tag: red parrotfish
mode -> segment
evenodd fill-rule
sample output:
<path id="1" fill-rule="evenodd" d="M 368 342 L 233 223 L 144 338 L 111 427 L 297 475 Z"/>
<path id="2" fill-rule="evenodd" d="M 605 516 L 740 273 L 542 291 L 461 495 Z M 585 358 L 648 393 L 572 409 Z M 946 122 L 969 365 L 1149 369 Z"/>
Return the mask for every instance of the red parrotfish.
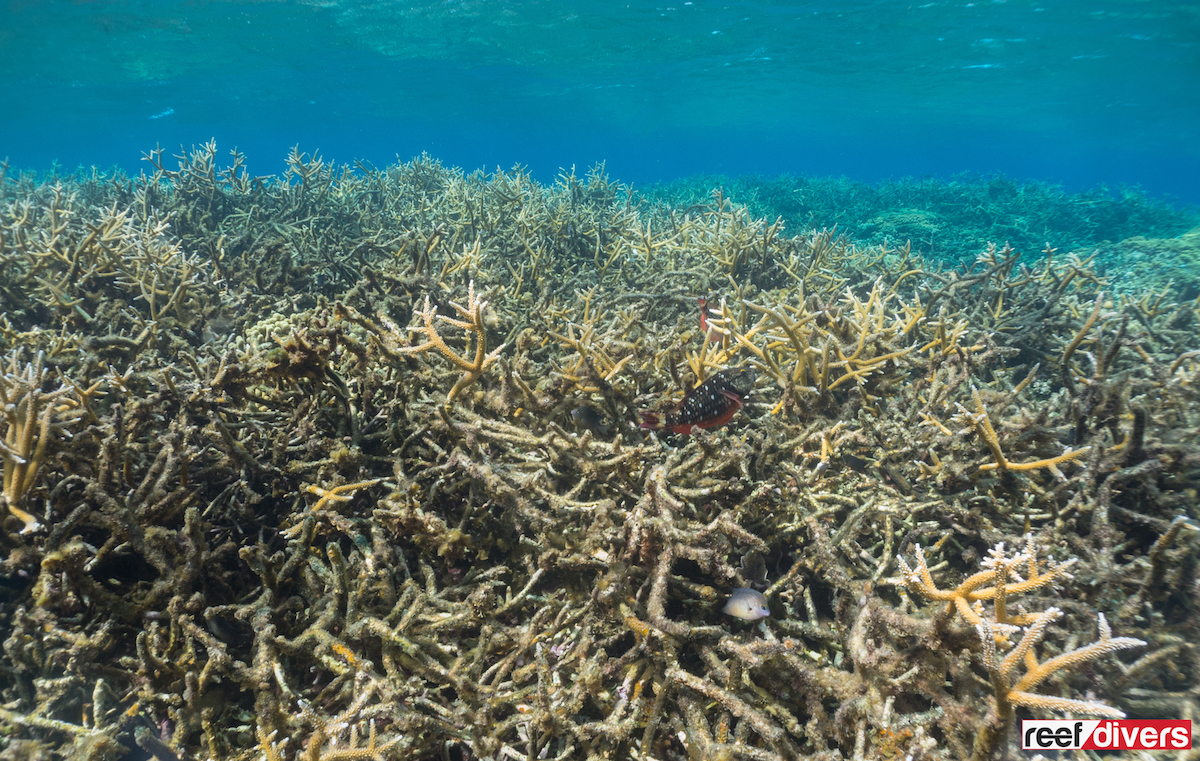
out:
<path id="1" fill-rule="evenodd" d="M 640 428 L 670 431 L 679 434 L 688 435 L 705 428 L 717 427 L 728 423 L 742 406 L 744 398 L 750 394 L 757 372 L 751 367 L 737 367 L 718 372 L 690 391 L 675 409 L 664 415 L 646 412 L 640 413 L 643 419 Z"/>

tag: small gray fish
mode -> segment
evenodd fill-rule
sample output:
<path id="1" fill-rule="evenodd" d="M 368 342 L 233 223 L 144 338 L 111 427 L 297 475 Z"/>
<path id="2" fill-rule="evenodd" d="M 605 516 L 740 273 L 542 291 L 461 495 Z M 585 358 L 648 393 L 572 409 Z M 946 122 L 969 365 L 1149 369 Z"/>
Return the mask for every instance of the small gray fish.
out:
<path id="1" fill-rule="evenodd" d="M 758 591 L 748 588 L 738 588 L 733 590 L 722 612 L 747 621 L 754 621 L 770 616 L 770 610 L 766 598 Z"/>
<path id="2" fill-rule="evenodd" d="M 603 436 L 609 433 L 611 426 L 603 422 L 603 418 L 600 412 L 590 405 L 582 405 L 572 410 L 570 415 L 575 424 L 579 427 L 591 431 L 597 435 Z"/>

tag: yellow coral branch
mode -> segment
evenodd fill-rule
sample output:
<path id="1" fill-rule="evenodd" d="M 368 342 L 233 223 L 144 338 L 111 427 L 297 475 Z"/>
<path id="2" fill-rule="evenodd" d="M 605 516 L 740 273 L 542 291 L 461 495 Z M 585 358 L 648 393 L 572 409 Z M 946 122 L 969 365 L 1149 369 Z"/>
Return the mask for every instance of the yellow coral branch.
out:
<path id="1" fill-rule="evenodd" d="M 306 485 L 305 492 L 316 494 L 320 499 L 310 508 L 314 513 L 324 509 L 329 502 L 349 502 L 352 498 L 352 493 L 361 489 L 377 484 L 384 480 L 383 478 L 376 478 L 365 481 L 341 485 L 328 489 L 313 485 Z"/>
<path id="2" fill-rule="evenodd" d="M 429 297 L 426 296 L 423 309 L 417 313 L 422 318 L 422 326 L 409 329 L 425 333 L 426 341 L 418 346 L 397 348 L 397 354 L 416 354 L 436 350 L 465 373 L 452 388 L 447 397 L 447 404 L 452 403 L 461 391 L 476 381 L 487 367 L 499 358 L 499 354 L 505 347 L 504 343 L 491 352 L 487 352 L 485 329 L 483 321 L 483 311 L 488 302 L 476 298 L 473 279 L 469 284 L 468 305 L 464 307 L 454 302 L 450 302 L 460 316 L 466 319 L 461 320 L 437 314 L 436 306 L 431 306 Z M 475 351 L 472 358 L 457 353 L 446 344 L 436 328 L 435 318 L 461 329 L 474 336 Z"/>
<path id="3" fill-rule="evenodd" d="M 53 392 L 45 393 L 41 390 L 46 376 L 41 354 L 21 369 L 16 352 L 10 357 L 8 370 L 0 375 L 0 403 L 3 409 L 3 434 L 0 438 L 0 457 L 3 461 L 3 490 L 0 504 L 25 524 L 22 533 L 36 530 L 41 523 L 31 514 L 17 505 L 34 486 L 43 463 L 51 435 L 54 415 L 66 408 L 56 407 L 54 403 L 73 389 L 66 385 Z"/>
<path id="4" fill-rule="evenodd" d="M 1069 449 L 1057 456 L 1024 463 L 1015 463 L 1008 460 L 1003 453 L 998 436 L 993 426 L 977 389 L 972 385 L 972 394 L 977 410 L 977 414 L 969 416 L 977 432 L 991 451 L 996 462 L 981 465 L 978 470 L 983 471 L 997 469 L 1011 471 L 1028 471 L 1045 468 L 1057 474 L 1057 466 L 1077 459 L 1090 451 L 1092 447 L 1083 447 L 1079 449 Z"/>

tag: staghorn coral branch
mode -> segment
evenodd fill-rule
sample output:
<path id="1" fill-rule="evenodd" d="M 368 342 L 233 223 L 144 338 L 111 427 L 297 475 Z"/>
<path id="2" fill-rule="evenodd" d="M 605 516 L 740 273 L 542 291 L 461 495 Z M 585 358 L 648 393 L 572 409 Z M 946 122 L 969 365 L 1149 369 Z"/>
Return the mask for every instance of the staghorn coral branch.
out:
<path id="1" fill-rule="evenodd" d="M 888 581 L 893 584 L 905 586 L 926 599 L 949 602 L 948 610 L 955 607 L 965 620 L 978 627 L 983 619 L 973 608 L 973 603 L 986 600 L 997 601 L 997 623 L 1008 625 L 1029 623 L 1023 617 L 1007 615 L 1002 600 L 1010 595 L 1023 594 L 1045 586 L 1061 576 L 1067 575 L 1065 571 L 1077 562 L 1075 558 L 1051 566 L 1044 572 L 1038 572 L 1031 536 L 1027 536 L 1027 550 L 1009 557 L 1005 555 L 1003 543 L 990 551 L 989 557 L 984 563 L 987 568 L 970 576 L 953 589 L 941 589 L 936 586 L 928 567 L 923 548 L 918 544 L 915 549 L 917 568 L 913 570 L 901 555 L 896 557 L 903 574 Z M 1021 578 L 1019 571 L 1027 563 L 1028 578 Z M 1015 577 L 1018 581 L 1009 582 L 1002 580 Z M 998 585 L 982 587 L 1000 581 Z"/>
<path id="2" fill-rule="evenodd" d="M 1080 700 L 1036 694 L 1030 691 L 1054 673 L 1067 667 L 1082 664 L 1119 650 L 1147 645 L 1144 641 L 1129 637 L 1111 638 L 1111 630 L 1103 614 L 1099 614 L 1099 639 L 1095 642 L 1060 655 L 1039 664 L 1032 650 L 1044 636 L 1048 625 L 1062 615 L 1059 608 L 1051 608 L 1037 615 L 1016 647 L 1001 661 L 997 661 L 995 648 L 996 634 L 991 623 L 983 621 L 977 627 L 984 651 L 984 664 L 992 677 L 997 699 L 997 712 L 1002 720 L 1011 721 L 1014 705 L 1060 711 L 1069 711 L 1110 718 L 1125 718 L 1122 711 L 1097 701 Z M 1012 683 L 1013 673 L 1021 662 L 1025 664 L 1026 672 L 1016 683 Z"/>
<path id="3" fill-rule="evenodd" d="M 3 461 L 3 493 L 0 501 L 10 512 L 25 524 L 21 532 L 26 533 L 36 530 L 41 524 L 34 516 L 17 505 L 34 486 L 46 456 L 56 414 L 63 411 L 57 403 L 61 400 L 68 402 L 66 410 L 73 406 L 74 400 L 64 398 L 74 390 L 68 385 L 48 393 L 41 391 L 46 377 L 42 353 L 32 362 L 20 369 L 18 353 L 13 353 L 9 359 L 7 372 L 0 373 L 0 402 L 3 406 L 1 422 L 3 427 L 0 443 L 0 457 Z"/>
<path id="4" fill-rule="evenodd" d="M 686 687 L 720 704 L 732 714 L 744 720 L 760 735 L 769 742 L 780 743 L 784 738 L 783 730 L 772 723 L 749 704 L 722 688 L 704 679 L 699 678 L 679 667 L 675 666 L 667 670 L 666 677 L 669 682 Z"/>
<path id="5" fill-rule="evenodd" d="M 314 485 L 307 485 L 304 491 L 318 495 L 319 499 L 310 509 L 312 513 L 317 513 L 324 509 L 329 502 L 348 502 L 353 498 L 347 494 L 375 485 L 385 479 L 376 478 L 360 482 L 340 485 L 327 489 Z"/>
<path id="6" fill-rule="evenodd" d="M 425 299 L 424 308 L 418 312 L 422 319 L 422 326 L 409 329 L 425 333 L 426 341 L 418 346 L 404 347 L 395 350 L 401 354 L 418 354 L 436 350 L 465 373 L 457 382 L 447 396 L 447 404 L 452 403 L 462 391 L 476 381 L 487 367 L 497 360 L 505 345 L 501 345 L 491 352 L 487 352 L 485 331 L 482 314 L 487 302 L 476 297 L 473 279 L 469 284 L 468 305 L 464 307 L 454 302 L 450 303 L 465 321 L 437 314 L 436 306 L 431 306 L 428 294 Z M 473 359 L 460 355 L 448 346 L 436 329 L 435 318 L 459 328 L 474 336 L 475 349 Z"/>
<path id="7" fill-rule="evenodd" d="M 1144 646 L 1148 643 L 1137 638 L 1127 637 L 1112 638 L 1111 628 L 1104 615 L 1100 612 L 1098 619 L 1099 636 L 1096 642 L 1090 644 L 1038 663 L 1030 657 L 1033 651 L 1026 647 L 1027 654 L 1025 658 L 1027 667 L 1026 673 L 1014 686 L 1014 691 L 1027 691 L 1038 685 L 1053 673 L 1066 667 L 1080 664 L 1120 650 Z M 1032 626 L 1023 641 L 1036 635 L 1035 641 L 1043 635 L 1045 626 L 1035 632 Z M 1051 608 L 1047 612 L 1053 611 L 1057 613 L 1057 609 Z M 1125 716 L 1118 711 L 1119 717 Z"/>
<path id="8" fill-rule="evenodd" d="M 1034 646 L 1042 639 L 1049 624 L 1061 616 L 1061 610 L 1053 607 L 1041 613 L 1036 615 L 1034 622 L 1027 629 L 1025 634 L 1014 649 L 998 664 L 998 671 L 1007 679 L 1019 663 L 1023 662 Z"/>
<path id="9" fill-rule="evenodd" d="M 1091 446 L 1078 449 L 1069 449 L 1057 456 L 1024 463 L 1013 463 L 1006 458 L 1001 447 L 998 436 L 993 426 L 977 389 L 972 385 L 971 390 L 977 410 L 976 414 L 965 413 L 992 453 L 996 462 L 981 465 L 978 470 L 983 471 L 998 469 L 1008 471 L 1027 471 L 1045 468 L 1057 474 L 1057 466 L 1075 460 L 1091 451 Z"/>
<path id="10" fill-rule="evenodd" d="M 1015 690 L 1011 690 L 1007 696 L 1011 703 L 1028 707 L 1055 711 L 1070 712 L 1116 719 L 1125 718 L 1126 713 L 1099 702 L 1043 695 Z"/>
<path id="11" fill-rule="evenodd" d="M 1012 616 L 1006 610 L 1007 595 L 1027 592 L 1043 587 L 1065 571 L 1074 560 L 1052 566 L 1045 573 L 1038 570 L 1036 551 L 1031 535 L 1026 535 L 1026 550 L 1008 555 L 1003 543 L 996 544 L 983 564 L 986 569 L 973 575 L 951 590 L 939 589 L 934 583 L 921 546 L 916 547 L 917 566 L 915 570 L 898 556 L 903 574 L 889 582 L 903 585 L 926 599 L 949 602 L 948 610 L 957 609 L 961 616 L 975 627 L 982 646 L 982 661 L 991 679 L 995 701 L 993 710 L 976 735 L 972 761 L 991 759 L 1005 746 L 1009 729 L 1014 721 L 1016 705 L 1055 711 L 1070 711 L 1112 718 L 1125 717 L 1121 711 L 1098 701 L 1079 700 L 1038 694 L 1031 691 L 1054 673 L 1095 660 L 1106 654 L 1148 643 L 1129 637 L 1114 638 L 1103 613 L 1099 615 L 1099 637 L 1097 641 L 1039 663 L 1035 651 L 1051 624 L 1063 614 L 1057 606 L 1031 615 Z M 1008 654 L 1000 658 L 998 648 L 1024 625 L 1026 631 Z M 992 621 L 985 617 L 982 602 L 987 598 L 995 602 Z M 1023 664 L 1024 674 L 1013 681 Z M 1029 578 L 1021 578 L 1023 569 Z"/>

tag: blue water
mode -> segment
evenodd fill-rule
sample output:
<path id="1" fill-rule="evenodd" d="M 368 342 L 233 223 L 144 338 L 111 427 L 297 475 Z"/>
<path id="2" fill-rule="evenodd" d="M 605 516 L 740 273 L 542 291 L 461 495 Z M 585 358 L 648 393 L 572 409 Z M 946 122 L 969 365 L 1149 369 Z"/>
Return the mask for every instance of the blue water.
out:
<path id="1" fill-rule="evenodd" d="M 0 11 L 0 153 L 16 168 L 118 166 L 137 172 L 141 153 L 160 144 L 172 151 L 215 138 L 223 149 L 237 146 L 249 155 L 252 173 L 276 173 L 292 144 L 339 161 L 366 159 L 380 166 L 425 151 L 446 163 L 468 168 L 525 165 L 539 178 L 551 179 L 560 168 L 604 161 L 612 177 L 639 185 L 695 173 L 840 175 L 868 181 L 900 176 L 946 176 L 966 171 L 1052 181 L 1071 190 L 1126 183 L 1191 204 L 1200 202 L 1200 3 L 1060 0 L 960 2 L 597 2 L 379 2 L 328 0 L 294 3 L 129 2 L 7 2 Z"/>

